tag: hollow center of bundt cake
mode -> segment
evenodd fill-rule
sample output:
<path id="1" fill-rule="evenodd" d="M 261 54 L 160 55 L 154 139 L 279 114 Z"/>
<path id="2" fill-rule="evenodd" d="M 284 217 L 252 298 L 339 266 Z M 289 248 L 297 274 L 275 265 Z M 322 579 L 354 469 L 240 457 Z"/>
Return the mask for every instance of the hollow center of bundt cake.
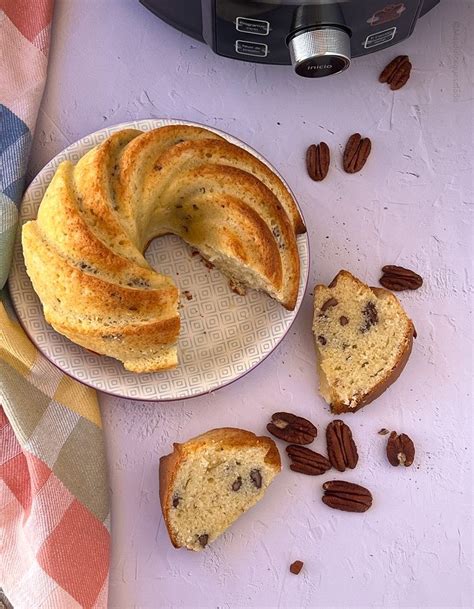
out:
<path id="1" fill-rule="evenodd" d="M 170 525 L 179 544 L 195 550 L 200 550 L 217 537 L 244 512 L 256 503 L 263 495 L 267 487 L 275 475 L 275 470 L 264 462 L 268 447 L 254 447 L 223 449 L 217 446 L 203 448 L 188 456 L 179 470 L 174 484 L 169 513 Z"/>
<path id="2" fill-rule="evenodd" d="M 356 284 L 342 277 L 333 288 L 326 288 L 320 291 L 315 302 L 314 332 L 318 354 L 318 362 L 320 374 L 320 390 L 324 398 L 330 403 L 335 400 L 350 407 L 356 407 L 357 397 L 368 393 L 392 371 L 404 350 L 409 321 L 400 306 L 391 294 L 381 291 L 376 294 L 361 284 Z"/>

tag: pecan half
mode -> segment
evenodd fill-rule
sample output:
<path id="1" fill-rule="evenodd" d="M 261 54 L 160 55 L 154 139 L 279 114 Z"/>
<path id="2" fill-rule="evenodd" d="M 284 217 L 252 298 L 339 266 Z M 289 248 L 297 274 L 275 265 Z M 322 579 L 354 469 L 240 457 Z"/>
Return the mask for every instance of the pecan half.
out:
<path id="1" fill-rule="evenodd" d="M 252 469 L 250 473 L 250 477 L 252 481 L 252 482 L 257 489 L 260 489 L 262 486 L 262 477 L 261 473 L 259 469 Z"/>
<path id="2" fill-rule="evenodd" d="M 330 162 L 330 152 L 326 142 L 322 142 L 318 145 L 312 144 L 308 149 L 306 155 L 306 163 L 309 176 L 315 181 L 322 181 L 327 176 Z"/>
<path id="3" fill-rule="evenodd" d="M 234 492 L 236 492 L 241 488 L 242 484 L 242 480 L 241 476 L 238 476 L 234 482 L 232 483 L 231 487 Z"/>
<path id="4" fill-rule="evenodd" d="M 422 277 L 413 271 L 400 266 L 392 265 L 385 265 L 382 269 L 383 274 L 379 281 L 381 285 L 387 289 L 394 291 L 411 290 L 415 290 L 421 287 L 423 283 Z"/>
<path id="5" fill-rule="evenodd" d="M 325 312 L 327 309 L 338 305 L 338 301 L 336 298 L 332 297 L 325 301 L 321 307 L 321 312 Z"/>
<path id="6" fill-rule="evenodd" d="M 329 481 L 323 484 L 323 489 L 325 492 L 321 500 L 331 508 L 351 512 L 365 512 L 371 507 L 373 499 L 369 490 L 359 485 L 344 481 Z"/>
<path id="7" fill-rule="evenodd" d="M 303 418 L 290 413 L 283 412 L 273 413 L 271 422 L 267 424 L 267 430 L 276 437 L 289 443 L 303 445 L 310 444 L 317 437 L 317 428 L 309 421 Z"/>
<path id="8" fill-rule="evenodd" d="M 397 432 L 393 431 L 388 438 L 386 451 L 388 460 L 392 466 L 404 465 L 406 467 L 412 465 L 415 455 L 415 447 L 413 441 L 404 433 L 398 435 Z"/>
<path id="9" fill-rule="evenodd" d="M 412 65 L 407 55 L 400 55 L 391 61 L 383 70 L 379 77 L 379 82 L 389 84 L 391 90 L 397 90 L 404 86 L 408 80 L 410 76 Z"/>
<path id="10" fill-rule="evenodd" d="M 286 448 L 287 453 L 292 461 L 290 468 L 293 471 L 309 475 L 320 475 L 332 468 L 331 463 L 326 457 L 308 448 L 297 445 L 291 445 Z"/>
<path id="11" fill-rule="evenodd" d="M 358 461 L 358 453 L 357 448 L 353 439 L 351 429 L 341 420 L 334 420 L 326 427 L 326 437 L 328 454 L 329 460 L 333 467 L 344 473 L 346 467 L 354 470 Z"/>
<path id="12" fill-rule="evenodd" d="M 374 302 L 370 301 L 367 303 L 362 311 L 363 319 L 363 325 L 360 327 L 360 331 L 363 333 L 368 331 L 372 326 L 377 324 L 379 320 L 378 316 L 378 312 Z"/>
<path id="13" fill-rule="evenodd" d="M 359 133 L 351 135 L 346 145 L 343 155 L 343 168 L 348 173 L 355 173 L 361 170 L 365 164 L 371 151 L 371 140 L 368 138 L 362 138 Z"/>

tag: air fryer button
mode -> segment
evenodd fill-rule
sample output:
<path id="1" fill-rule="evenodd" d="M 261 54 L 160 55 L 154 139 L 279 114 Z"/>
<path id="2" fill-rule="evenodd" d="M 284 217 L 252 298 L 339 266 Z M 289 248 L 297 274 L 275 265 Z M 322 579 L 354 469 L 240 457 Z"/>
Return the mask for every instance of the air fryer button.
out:
<path id="1" fill-rule="evenodd" d="M 257 57 L 266 57 L 268 53 L 268 46 L 265 44 L 256 42 L 240 40 L 236 40 L 235 47 L 235 51 L 239 54 Z"/>
<path id="2" fill-rule="evenodd" d="M 368 35 L 366 39 L 363 46 L 367 49 L 389 42 L 393 40 L 395 36 L 397 28 L 393 27 L 388 29 Z"/>
<path id="3" fill-rule="evenodd" d="M 242 17 L 236 17 L 236 27 L 237 31 L 244 33 L 259 35 L 265 36 L 269 34 L 270 29 L 270 25 L 268 21 L 253 19 Z"/>

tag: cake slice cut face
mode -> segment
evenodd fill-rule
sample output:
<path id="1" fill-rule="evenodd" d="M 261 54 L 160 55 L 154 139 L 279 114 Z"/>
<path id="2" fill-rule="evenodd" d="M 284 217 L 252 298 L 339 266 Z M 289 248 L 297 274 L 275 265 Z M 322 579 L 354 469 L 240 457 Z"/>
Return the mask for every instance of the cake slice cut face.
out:
<path id="1" fill-rule="evenodd" d="M 267 437 L 258 437 L 247 431 L 231 428 L 214 429 L 183 444 L 174 444 L 174 452 L 160 459 L 160 498 L 164 519 L 172 542 L 175 547 L 184 547 L 196 551 L 201 550 L 223 533 L 234 521 L 262 498 L 267 488 L 281 468 L 280 456 L 273 440 Z"/>
<path id="2" fill-rule="evenodd" d="M 414 333 L 414 327 L 396 297 L 390 291 L 380 288 L 371 288 L 346 271 L 341 271 L 329 286 L 317 285 L 314 291 L 314 307 L 313 330 L 317 355 L 320 386 L 320 392 L 334 413 L 354 412 L 381 395 L 398 377 L 405 366 L 411 352 Z"/>

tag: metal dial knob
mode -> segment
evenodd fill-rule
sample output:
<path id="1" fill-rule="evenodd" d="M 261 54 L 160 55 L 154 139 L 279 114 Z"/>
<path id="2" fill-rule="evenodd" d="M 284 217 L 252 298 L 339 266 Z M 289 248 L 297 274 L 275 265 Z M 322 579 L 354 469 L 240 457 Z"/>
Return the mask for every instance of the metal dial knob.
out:
<path id="1" fill-rule="evenodd" d="M 317 29 L 310 29 L 295 33 L 290 39 L 288 45 L 293 66 L 297 74 L 304 77 L 315 78 L 336 74 L 348 68 L 350 64 L 350 36 L 345 30 L 333 27 L 325 27 Z"/>

